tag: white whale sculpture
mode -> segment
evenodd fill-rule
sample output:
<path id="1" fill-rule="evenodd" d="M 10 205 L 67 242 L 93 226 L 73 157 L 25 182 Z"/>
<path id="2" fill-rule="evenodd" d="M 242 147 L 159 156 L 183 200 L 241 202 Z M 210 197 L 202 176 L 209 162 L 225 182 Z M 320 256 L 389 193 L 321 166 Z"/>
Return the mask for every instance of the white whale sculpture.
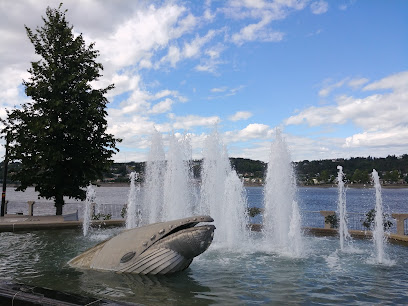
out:
<path id="1" fill-rule="evenodd" d="M 124 231 L 114 237 L 100 243 L 69 261 L 70 266 L 78 268 L 92 269 L 104 271 L 114 271 L 120 273 L 153 274 L 168 274 L 184 270 L 190 265 L 194 257 L 198 256 L 206 250 L 212 242 L 215 228 L 214 225 L 208 224 L 200 226 L 195 226 L 201 222 L 210 222 L 215 221 L 209 216 L 196 216 L 187 218 L 166 222 L 152 224 Z"/>

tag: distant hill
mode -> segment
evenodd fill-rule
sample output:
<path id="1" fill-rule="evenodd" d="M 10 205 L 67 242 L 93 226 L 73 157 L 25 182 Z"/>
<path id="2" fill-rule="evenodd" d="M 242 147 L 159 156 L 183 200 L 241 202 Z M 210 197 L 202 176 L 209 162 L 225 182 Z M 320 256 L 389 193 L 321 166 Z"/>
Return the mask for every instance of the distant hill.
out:
<path id="1" fill-rule="evenodd" d="M 388 183 L 408 183 L 408 153 L 401 156 L 390 155 L 385 158 L 361 157 L 346 159 L 337 159 L 315 160 L 313 161 L 305 160 L 293 163 L 299 184 L 309 185 L 334 183 L 337 176 L 337 166 L 342 166 L 347 180 L 351 182 L 364 184 L 370 182 L 370 175 L 373 169 L 377 170 L 382 180 Z M 230 158 L 232 168 L 242 177 L 260 181 L 265 177 L 267 167 L 267 163 L 258 160 L 254 160 L 243 158 Z M 109 177 L 115 181 L 127 181 L 127 173 L 134 171 L 141 173 L 141 180 L 143 176 L 145 164 L 144 162 L 132 162 L 128 163 L 116 163 L 112 165 L 111 172 L 106 174 L 107 179 Z M 201 168 L 201 160 L 195 160 L 192 164 L 194 176 L 199 179 Z"/>
<path id="2" fill-rule="evenodd" d="M 401 156 L 390 155 L 384 158 L 360 157 L 347 159 L 305 160 L 293 163 L 294 167 L 299 183 L 304 185 L 327 184 L 334 183 L 337 176 L 337 166 L 342 166 L 346 179 L 350 182 L 364 184 L 370 182 L 370 175 L 373 169 L 376 169 L 384 183 L 393 184 L 403 184 L 408 183 L 408 153 Z M 260 182 L 264 179 L 267 167 L 267 163 L 258 160 L 254 160 L 243 158 L 230 158 L 232 168 L 242 177 L 247 180 Z M 139 180 L 143 180 L 145 166 L 145 162 L 130 162 L 128 163 L 113 163 L 109 171 L 104 174 L 104 181 L 119 182 L 128 182 L 128 174 L 133 171 L 139 172 L 140 176 Z M 199 178 L 201 170 L 201 160 L 194 160 L 192 163 L 193 172 L 195 178 Z M 9 173 L 19 166 L 18 162 L 9 165 Z M 0 163 L 0 173 L 3 173 L 3 163 Z"/>
<path id="3" fill-rule="evenodd" d="M 379 174 L 381 179 L 388 183 L 408 183 L 408 153 L 401 156 L 390 155 L 385 158 L 361 157 L 346 159 L 318 160 L 312 161 L 306 160 L 294 163 L 299 182 L 300 181 L 306 184 L 321 183 L 332 183 L 337 176 L 337 166 L 342 166 L 347 180 L 350 182 L 359 183 L 370 183 L 370 175 L 374 168 Z"/>

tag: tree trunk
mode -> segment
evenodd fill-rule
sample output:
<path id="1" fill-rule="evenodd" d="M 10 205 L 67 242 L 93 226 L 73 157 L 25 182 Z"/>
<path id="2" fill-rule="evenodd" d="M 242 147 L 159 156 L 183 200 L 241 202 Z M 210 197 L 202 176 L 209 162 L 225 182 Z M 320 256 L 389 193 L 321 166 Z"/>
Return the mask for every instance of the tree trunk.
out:
<path id="1" fill-rule="evenodd" d="M 56 215 L 62 215 L 64 202 L 63 195 L 61 194 L 57 194 L 59 195 L 56 195 L 55 199 Z"/>

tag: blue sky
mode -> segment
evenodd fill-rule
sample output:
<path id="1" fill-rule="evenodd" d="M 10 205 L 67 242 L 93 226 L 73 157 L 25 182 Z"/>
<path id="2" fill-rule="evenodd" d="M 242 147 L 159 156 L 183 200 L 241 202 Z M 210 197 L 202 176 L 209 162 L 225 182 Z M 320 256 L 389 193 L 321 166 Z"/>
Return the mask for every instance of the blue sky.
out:
<path id="1" fill-rule="evenodd" d="M 194 158 L 200 158 L 203 142 L 216 123 L 231 156 L 268 160 L 276 126 L 281 128 L 290 148 L 293 160 L 370 156 L 383 157 L 391 154 L 400 155 L 408 153 L 408 1 L 349 0 L 323 1 L 281 0 L 277 1 L 255 0 L 207 1 L 72 1 L 65 1 L 63 8 L 68 9 L 67 17 L 77 33 L 83 33 L 87 43 L 95 42 L 95 46 L 100 52 L 99 60 L 105 66 L 104 75 L 94 86 L 101 87 L 114 82 L 117 87 L 109 93 L 109 132 L 123 139 L 115 161 L 144 161 L 147 157 L 150 136 L 155 128 L 162 133 L 166 144 L 169 135 L 174 132 L 179 136 L 188 133 L 192 142 Z M 28 78 L 27 69 L 36 57 L 24 31 L 24 24 L 32 28 L 40 25 L 47 6 L 58 7 L 59 1 L 0 0 L 0 31 L 2 38 L 0 49 L 0 116 L 4 117 L 6 108 L 11 108 L 28 100 L 21 91 L 21 79 Z"/>

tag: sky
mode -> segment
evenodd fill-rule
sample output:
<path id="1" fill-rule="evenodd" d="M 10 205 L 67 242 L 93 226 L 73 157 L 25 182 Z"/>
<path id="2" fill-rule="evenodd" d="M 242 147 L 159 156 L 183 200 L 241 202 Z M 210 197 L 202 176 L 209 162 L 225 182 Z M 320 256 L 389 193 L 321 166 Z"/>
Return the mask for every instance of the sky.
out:
<path id="1" fill-rule="evenodd" d="M 116 88 L 108 93 L 108 132 L 124 140 L 119 145 L 120 152 L 114 156 L 115 162 L 146 161 L 151 136 L 155 129 L 162 133 L 165 145 L 172 132 L 178 137 L 190 136 L 194 158 L 200 158 L 205 138 L 217 127 L 230 156 L 267 161 L 277 128 L 282 131 L 294 161 L 360 157 L 383 157 L 408 153 L 408 1 L 402 0 L 230 0 L 186 1 L 70 0 L 64 2 L 63 9 L 68 9 L 66 16 L 76 34 L 82 33 L 88 46 L 92 42 L 101 53 L 97 60 L 104 65 L 103 77 L 92 85 L 97 89 L 114 83 Z M 26 35 L 24 25 L 33 29 L 43 25 L 42 18 L 48 5 L 56 9 L 61 1 L 43 0 L 0 0 L 0 117 L 5 119 L 6 111 L 29 101 L 29 97 L 25 96 L 21 80 L 28 79 L 31 62 L 39 59 Z M 1 141 L 0 155 L 4 156 L 4 141 Z"/>

